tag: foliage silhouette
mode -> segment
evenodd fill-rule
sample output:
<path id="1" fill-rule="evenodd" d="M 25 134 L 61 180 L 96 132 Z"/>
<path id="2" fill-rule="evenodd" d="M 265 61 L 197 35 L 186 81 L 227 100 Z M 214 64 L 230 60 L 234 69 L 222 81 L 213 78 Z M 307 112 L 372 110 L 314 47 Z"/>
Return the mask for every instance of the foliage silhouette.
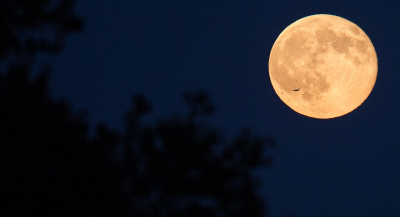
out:
<path id="1" fill-rule="evenodd" d="M 209 103 L 207 94 L 202 92 L 184 94 L 184 101 L 188 104 L 189 112 L 185 118 L 174 116 L 168 119 L 161 120 L 154 126 L 145 126 L 140 123 L 140 119 L 150 108 L 149 103 L 141 96 L 134 97 L 133 106 L 126 116 L 126 124 L 127 130 L 124 142 L 126 167 L 124 173 L 126 177 L 133 184 L 125 191 L 132 196 L 135 216 L 264 216 L 265 212 L 263 202 L 256 194 L 257 181 L 251 174 L 252 169 L 262 166 L 268 166 L 271 162 L 271 158 L 265 155 L 264 149 L 275 145 L 273 140 L 253 135 L 250 130 L 245 130 L 230 142 L 223 138 L 222 132 L 210 126 L 202 116 L 211 114 L 213 106 Z"/>
<path id="2" fill-rule="evenodd" d="M 3 175 L 1 181 L 1 194 L 5 199 L 5 216 L 37 214 L 43 216 L 55 216 L 53 215 L 69 216 L 78 210 L 83 210 L 85 205 L 84 201 L 90 201 L 85 195 L 90 183 L 86 183 L 88 174 L 92 171 L 94 166 L 91 153 L 86 136 L 86 125 L 78 115 L 73 115 L 65 102 L 53 102 L 46 95 L 47 76 L 43 74 L 30 83 L 27 77 L 27 67 L 10 70 L 8 74 L 1 76 L 0 117 L 1 170 Z M 74 210 L 70 214 L 69 210 Z"/>
<path id="3" fill-rule="evenodd" d="M 60 51 L 63 47 L 66 36 L 71 33 L 76 32 L 81 30 L 83 26 L 83 22 L 81 18 L 77 17 L 72 10 L 76 0 L 2 0 L 0 3 L 0 60 L 8 58 L 15 64 L 19 64 L 21 60 L 28 62 L 32 62 L 36 53 L 38 52 L 55 53 Z"/>
<path id="4" fill-rule="evenodd" d="M 271 159 L 265 150 L 276 145 L 273 140 L 252 134 L 250 130 L 244 130 L 231 140 L 225 139 L 221 131 L 208 124 L 206 118 L 213 113 L 214 107 L 205 92 L 185 93 L 183 99 L 189 109 L 187 116 L 175 116 L 160 120 L 152 125 L 147 125 L 142 122 L 142 117 L 151 111 L 151 104 L 142 96 L 134 96 L 131 107 L 125 116 L 125 132 L 119 133 L 110 129 L 104 124 L 99 124 L 93 137 L 89 139 L 87 131 L 88 126 L 85 120 L 86 112 L 72 112 L 67 101 L 52 99 L 48 85 L 50 67 L 44 67 L 41 73 L 30 81 L 29 76 L 35 54 L 39 52 L 55 53 L 61 50 L 64 44 L 64 39 L 68 34 L 81 30 L 83 21 L 72 13 L 73 0 L 6 0 L 0 2 L 0 60 L 7 62 L 6 72 L 0 73 L 0 170 L 2 175 L 0 181 L 0 216 L 177 216 L 263 216 L 267 213 L 262 200 L 256 193 L 259 180 L 252 176 L 253 169 L 270 165 Z"/>
<path id="5" fill-rule="evenodd" d="M 66 101 L 53 101 L 48 93 L 46 70 L 32 82 L 28 79 L 29 67 L 14 68 L 0 77 L 0 137 L 1 169 L 3 176 L 0 183 L 2 196 L 6 199 L 3 215 L 80 216 L 155 216 L 263 216 L 263 202 L 256 194 L 257 181 L 251 175 L 251 169 L 260 166 L 268 166 L 272 160 L 267 156 L 263 156 L 264 148 L 273 146 L 275 142 L 252 135 L 249 130 L 245 130 L 231 142 L 224 140 L 220 131 L 213 128 L 205 122 L 203 115 L 209 114 L 210 104 L 205 93 L 186 94 L 185 99 L 190 109 L 188 115 L 184 118 L 176 116 L 160 121 L 153 126 L 144 125 L 140 121 L 142 116 L 149 112 L 152 106 L 140 95 L 134 98 L 132 107 L 125 116 L 127 132 L 119 134 L 109 129 L 103 124 L 98 125 L 95 136 L 91 139 L 87 137 L 87 125 L 84 120 L 84 113 L 72 114 Z M 112 155 L 119 145 L 124 145 L 124 156 L 121 160 Z"/>

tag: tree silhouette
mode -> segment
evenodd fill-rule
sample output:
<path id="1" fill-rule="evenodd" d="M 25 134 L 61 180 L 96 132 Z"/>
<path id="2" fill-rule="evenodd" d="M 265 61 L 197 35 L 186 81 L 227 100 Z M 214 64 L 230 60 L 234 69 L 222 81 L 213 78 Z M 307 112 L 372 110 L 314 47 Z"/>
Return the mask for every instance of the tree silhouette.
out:
<path id="1" fill-rule="evenodd" d="M 265 216 L 267 212 L 264 203 L 256 193 L 259 180 L 252 176 L 252 171 L 257 168 L 271 165 L 271 160 L 267 149 L 276 145 L 273 140 L 255 135 L 249 130 L 244 130 L 231 140 L 224 137 L 222 131 L 211 126 L 207 121 L 207 117 L 213 113 L 214 108 L 205 92 L 186 93 L 183 98 L 189 109 L 186 116 L 173 116 L 150 125 L 142 123 L 142 118 L 151 111 L 151 104 L 142 96 L 133 97 L 132 106 L 125 115 L 125 132 L 119 133 L 102 124 L 97 125 L 95 135 L 90 139 L 87 133 L 88 126 L 85 120 L 86 112 L 72 112 L 66 100 L 53 100 L 48 87 L 49 67 L 44 67 L 32 81 L 29 76 L 36 52 L 54 53 L 60 51 L 64 44 L 64 39 L 68 34 L 82 29 L 82 21 L 72 13 L 73 0 L 6 0 L 0 2 L 0 60 L 6 62 L 6 71 L 0 73 L 0 216 L 158 216 Z M 116 154 L 119 149 L 123 155 Z"/>
<path id="2" fill-rule="evenodd" d="M 126 115 L 126 125 L 127 131 L 124 142 L 126 152 L 125 159 L 126 166 L 125 171 L 126 178 L 132 182 L 131 188 L 126 191 L 133 199 L 134 216 L 265 216 L 264 204 L 256 193 L 257 181 L 251 174 L 252 169 L 262 166 L 268 166 L 271 162 L 271 158 L 265 155 L 265 149 L 274 146 L 274 140 L 253 135 L 250 130 L 244 130 L 231 141 L 224 139 L 220 131 L 207 124 L 203 118 L 212 113 L 213 107 L 208 100 L 208 95 L 203 92 L 185 94 L 184 99 L 190 110 L 186 117 L 175 116 L 158 122 L 154 127 L 140 125 L 140 117 L 149 111 L 151 107 L 143 97 L 137 96 L 133 101 L 133 107 Z"/>
<path id="3" fill-rule="evenodd" d="M 65 102 L 53 102 L 46 96 L 47 92 L 46 88 L 47 78 L 45 74 L 38 77 L 31 83 L 28 79 L 28 67 L 10 70 L 7 74 L 1 76 L 0 109 L 0 145 L 2 178 L 1 182 L 1 193 L 5 199 L 5 211 L 9 216 L 18 214 L 25 215 L 35 213 L 44 216 L 50 216 L 67 214 L 69 210 L 85 209 L 82 207 L 72 207 L 84 205 L 78 201 L 86 199 L 82 195 L 85 190 L 87 172 L 91 170 L 91 162 L 87 161 L 91 156 L 87 149 L 86 125 L 78 115 L 73 115 Z"/>
<path id="4" fill-rule="evenodd" d="M 73 7 L 76 0 L 2 0 L 0 3 L 0 60 L 8 59 L 16 64 L 20 64 L 22 60 L 26 62 L 32 62 L 36 53 L 39 52 L 54 53 L 60 51 L 63 47 L 65 37 L 69 34 L 81 30 L 83 26 L 82 19 L 73 14 Z"/>
<path id="5" fill-rule="evenodd" d="M 83 114 L 72 114 L 67 103 L 63 101 L 55 101 L 50 98 L 47 84 L 50 68 L 44 67 L 41 74 L 32 81 L 29 77 L 30 70 L 36 53 L 40 51 L 50 53 L 58 52 L 64 43 L 64 37 L 70 33 L 80 30 L 83 22 L 72 13 L 73 0 L 41 0 L 37 1 L 23 0 L 5 0 L 0 2 L 0 58 L 8 70 L 0 73 L 0 168 L 2 176 L 0 180 L 1 210 L 1 216 L 33 215 L 44 216 L 85 216 L 90 212 L 85 203 L 91 200 L 88 190 L 90 186 L 89 182 L 95 170 L 93 158 L 99 158 L 91 155 L 93 148 L 86 135 L 87 127 L 83 119 Z"/>

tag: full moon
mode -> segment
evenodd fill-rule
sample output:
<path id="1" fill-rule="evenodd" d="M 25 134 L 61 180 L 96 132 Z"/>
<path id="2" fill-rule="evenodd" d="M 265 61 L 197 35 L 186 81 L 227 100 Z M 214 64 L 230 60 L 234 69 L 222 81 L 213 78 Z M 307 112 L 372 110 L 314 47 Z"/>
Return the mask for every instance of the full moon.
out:
<path id="1" fill-rule="evenodd" d="M 346 19 L 332 15 L 319 14 L 305 17 L 291 24 L 279 35 L 272 48 L 269 60 L 269 75 L 274 90 L 283 102 L 296 112 L 313 118 L 326 119 L 342 116 L 354 110 L 364 102 L 373 89 L 377 76 L 378 65 L 376 52 L 370 39 L 360 27 Z"/>

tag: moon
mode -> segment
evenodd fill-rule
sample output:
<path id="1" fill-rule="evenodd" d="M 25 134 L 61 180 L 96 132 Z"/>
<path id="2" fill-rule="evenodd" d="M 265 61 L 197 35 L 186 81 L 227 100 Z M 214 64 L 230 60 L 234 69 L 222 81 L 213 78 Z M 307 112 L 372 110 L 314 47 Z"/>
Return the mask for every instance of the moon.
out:
<path id="1" fill-rule="evenodd" d="M 296 112 L 309 117 L 321 119 L 328 119 L 342 116 L 349 113 L 361 105 L 367 98 L 371 92 L 376 82 L 378 67 L 377 56 L 372 42 L 362 29 L 350 21 L 338 16 L 321 14 L 304 17 L 291 24 L 279 35 L 272 48 L 269 60 L 269 74 L 272 85 L 276 93 L 283 102 Z"/>

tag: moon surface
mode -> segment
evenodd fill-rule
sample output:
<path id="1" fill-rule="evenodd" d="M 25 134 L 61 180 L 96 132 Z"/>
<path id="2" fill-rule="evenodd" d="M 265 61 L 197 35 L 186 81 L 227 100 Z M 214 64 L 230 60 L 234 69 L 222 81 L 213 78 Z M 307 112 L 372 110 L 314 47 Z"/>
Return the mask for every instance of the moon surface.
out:
<path id="1" fill-rule="evenodd" d="M 373 88 L 377 77 L 378 64 L 377 57 L 373 44 L 363 30 L 353 23 L 343 18 L 332 15 L 319 14 L 305 17 L 291 24 L 279 35 L 272 48 L 269 60 L 269 73 L 273 88 L 282 101 L 296 112 L 313 118 L 326 119 L 342 116 L 352 111 L 361 105 L 369 95 Z"/>

